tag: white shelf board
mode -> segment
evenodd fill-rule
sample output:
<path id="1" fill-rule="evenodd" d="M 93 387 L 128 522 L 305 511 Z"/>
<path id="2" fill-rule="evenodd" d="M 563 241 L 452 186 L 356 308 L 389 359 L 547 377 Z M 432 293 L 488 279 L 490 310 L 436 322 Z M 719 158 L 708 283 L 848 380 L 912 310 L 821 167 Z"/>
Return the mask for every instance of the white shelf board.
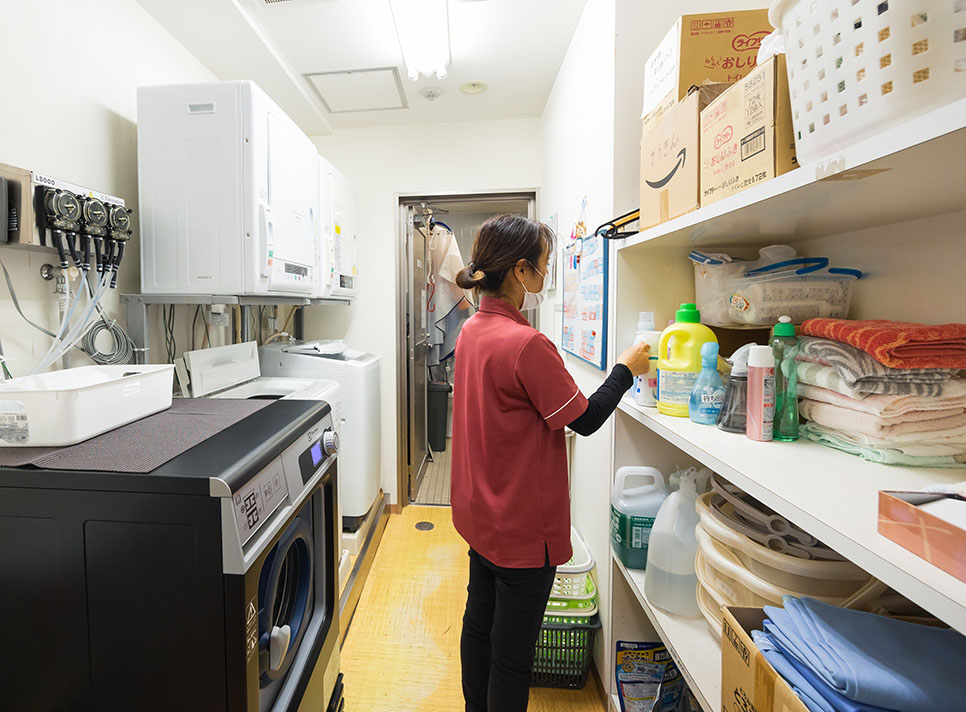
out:
<path id="1" fill-rule="evenodd" d="M 815 163 L 808 164 L 772 180 L 618 242 L 618 250 L 634 250 L 651 243 L 664 247 L 697 249 L 710 246 L 732 246 L 795 242 L 959 211 L 966 210 L 966 191 L 962 188 L 966 162 L 966 99 L 961 99 L 945 107 L 885 131 Z"/>
<path id="2" fill-rule="evenodd" d="M 712 636 L 704 617 L 686 618 L 672 615 L 650 604 L 644 594 L 645 571 L 627 569 L 612 552 L 612 559 L 620 570 L 648 618 L 658 633 L 705 712 L 718 712 L 721 708 L 721 646 Z"/>
<path id="3" fill-rule="evenodd" d="M 877 464 L 811 442 L 779 443 L 757 443 L 743 436 L 692 423 L 689 419 L 660 415 L 656 410 L 641 408 L 625 397 L 619 409 L 791 521 L 962 633 L 966 634 L 966 584 L 877 533 L 879 490 L 918 490 L 930 484 L 958 482 L 965 478 L 963 470 L 894 467 Z"/>

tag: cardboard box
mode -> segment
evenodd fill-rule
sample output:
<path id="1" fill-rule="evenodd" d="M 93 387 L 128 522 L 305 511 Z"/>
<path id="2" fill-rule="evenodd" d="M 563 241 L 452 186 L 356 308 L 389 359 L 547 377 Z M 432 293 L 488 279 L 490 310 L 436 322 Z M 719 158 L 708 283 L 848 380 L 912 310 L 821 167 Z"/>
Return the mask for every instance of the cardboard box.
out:
<path id="1" fill-rule="evenodd" d="M 744 77 L 754 68 L 760 43 L 772 30 L 766 9 L 681 16 L 645 63 L 643 118 L 657 108 L 669 93 L 674 93 L 676 102 L 683 99 L 692 85 L 702 85 L 708 81 L 716 83 L 733 83 Z"/>
<path id="2" fill-rule="evenodd" d="M 808 712 L 807 708 L 768 662 L 754 644 L 751 638 L 751 630 L 761 630 L 765 615 L 761 608 L 724 607 L 723 611 L 722 634 L 722 693 L 721 712 Z"/>
<path id="3" fill-rule="evenodd" d="M 882 535 L 962 581 L 966 582 L 966 522 L 963 518 L 966 502 L 950 499 L 937 494 L 917 492 L 879 491 L 878 532 Z"/>
<path id="4" fill-rule="evenodd" d="M 701 206 L 710 204 L 794 169 L 797 163 L 784 55 L 778 55 L 753 71 L 710 104 L 701 114 Z"/>
<path id="5" fill-rule="evenodd" d="M 686 98 L 677 103 L 676 94 L 670 94 L 658 108 L 644 119 L 641 146 L 640 203 L 641 214 L 640 229 L 648 228 L 697 209 L 700 205 L 700 112 L 729 87 L 729 84 L 709 84 L 693 88 Z"/>

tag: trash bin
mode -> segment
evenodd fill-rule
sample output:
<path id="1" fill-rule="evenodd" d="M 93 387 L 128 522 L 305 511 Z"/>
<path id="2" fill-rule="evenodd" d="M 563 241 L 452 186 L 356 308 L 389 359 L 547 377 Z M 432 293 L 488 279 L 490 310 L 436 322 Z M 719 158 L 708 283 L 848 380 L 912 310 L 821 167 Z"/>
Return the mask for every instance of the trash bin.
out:
<path id="1" fill-rule="evenodd" d="M 445 451 L 446 447 L 447 414 L 449 395 L 453 388 L 448 382 L 441 382 L 429 381 L 428 386 L 428 399 L 427 408 L 428 434 L 429 444 L 432 451 L 438 453 Z"/>

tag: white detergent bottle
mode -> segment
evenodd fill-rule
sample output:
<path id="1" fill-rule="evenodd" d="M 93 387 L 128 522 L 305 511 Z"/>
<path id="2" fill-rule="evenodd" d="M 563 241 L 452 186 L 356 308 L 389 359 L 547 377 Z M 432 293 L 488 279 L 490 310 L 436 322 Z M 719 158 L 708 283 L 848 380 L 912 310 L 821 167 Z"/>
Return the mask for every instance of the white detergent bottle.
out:
<path id="1" fill-rule="evenodd" d="M 645 595 L 649 602 L 673 614 L 686 617 L 701 616 L 696 593 L 698 582 L 695 570 L 695 560 L 698 548 L 695 530 L 699 520 L 695 504 L 697 496 L 696 483 L 698 472 L 690 471 L 682 475 L 679 490 L 668 496 L 657 515 L 651 534 L 648 551 L 645 581 Z"/>
<path id="2" fill-rule="evenodd" d="M 635 346 L 642 343 L 647 343 L 650 347 L 649 370 L 646 374 L 635 377 L 632 391 L 635 403 L 642 406 L 651 407 L 657 407 L 657 366 L 659 345 L 662 332 L 655 330 L 655 320 L 653 312 L 640 312 L 634 343 Z"/>
<path id="3" fill-rule="evenodd" d="M 614 552 L 627 568 L 642 569 L 646 566 L 648 549 L 651 532 L 656 516 L 667 496 L 667 490 L 663 474 L 654 467 L 622 467 L 617 471 L 611 506 L 611 535 Z"/>

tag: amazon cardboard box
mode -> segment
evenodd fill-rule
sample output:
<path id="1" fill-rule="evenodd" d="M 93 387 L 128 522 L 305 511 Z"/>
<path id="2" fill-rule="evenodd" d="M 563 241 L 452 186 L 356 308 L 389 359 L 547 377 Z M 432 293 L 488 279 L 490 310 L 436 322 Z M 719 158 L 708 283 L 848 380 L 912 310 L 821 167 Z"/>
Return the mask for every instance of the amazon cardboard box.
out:
<path id="1" fill-rule="evenodd" d="M 755 66 L 761 41 L 772 31 L 767 9 L 684 15 L 677 20 L 645 64 L 643 118 L 663 103 L 666 96 L 673 93 L 675 102 L 684 99 L 691 86 L 708 83 L 734 83 L 748 74 Z"/>
<path id="2" fill-rule="evenodd" d="M 784 55 L 774 57 L 727 90 L 702 111 L 700 119 L 701 143 L 701 205 L 705 206 L 783 174 L 797 167 L 794 137 Z"/>
<path id="3" fill-rule="evenodd" d="M 707 84 L 700 87 L 693 87 L 690 93 L 678 103 L 675 92 L 670 93 L 660 105 L 644 119 L 641 146 L 640 199 L 640 228 L 645 229 L 695 210 L 700 206 L 700 140 L 699 121 L 701 111 L 728 88 L 729 84 Z"/>
<path id="4" fill-rule="evenodd" d="M 761 608 L 724 607 L 723 611 L 722 634 L 722 687 L 721 712 L 808 712 L 807 708 L 784 680 L 767 661 L 751 639 L 751 630 L 761 630 L 765 615 Z"/>

